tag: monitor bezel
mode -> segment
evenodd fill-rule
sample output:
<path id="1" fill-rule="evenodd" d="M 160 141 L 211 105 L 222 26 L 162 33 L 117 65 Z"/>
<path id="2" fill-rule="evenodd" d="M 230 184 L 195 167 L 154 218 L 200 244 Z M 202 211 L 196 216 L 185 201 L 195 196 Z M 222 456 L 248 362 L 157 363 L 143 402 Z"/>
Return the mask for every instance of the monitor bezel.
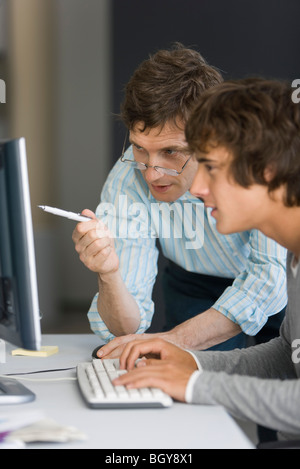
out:
<path id="1" fill-rule="evenodd" d="M 9 140 L 0 140 L 0 222 L 1 226 L 0 243 L 0 280 L 0 299 L 3 308 L 0 319 L 0 338 L 13 344 L 29 350 L 39 350 L 41 346 L 41 334 L 40 317 L 34 243 L 27 162 L 25 138 Z"/>

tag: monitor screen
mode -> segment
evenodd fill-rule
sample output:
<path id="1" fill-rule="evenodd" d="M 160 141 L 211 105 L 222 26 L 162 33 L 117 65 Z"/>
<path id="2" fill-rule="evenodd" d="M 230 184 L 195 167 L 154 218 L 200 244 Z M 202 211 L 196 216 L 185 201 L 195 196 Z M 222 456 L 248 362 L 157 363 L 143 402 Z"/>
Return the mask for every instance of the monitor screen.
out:
<path id="1" fill-rule="evenodd" d="M 33 233 L 27 165 L 25 138 L 11 140 L 0 140 L 0 338 L 13 344 L 31 350 L 39 350 L 41 345 L 40 319 Z"/>

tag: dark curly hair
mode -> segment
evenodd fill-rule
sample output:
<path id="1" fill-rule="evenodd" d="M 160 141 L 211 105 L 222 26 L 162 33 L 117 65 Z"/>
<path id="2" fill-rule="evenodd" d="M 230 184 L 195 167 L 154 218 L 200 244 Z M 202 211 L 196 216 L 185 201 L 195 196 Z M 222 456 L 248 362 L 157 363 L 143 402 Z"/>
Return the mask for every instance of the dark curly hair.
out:
<path id="1" fill-rule="evenodd" d="M 203 57 L 196 51 L 185 47 L 177 42 L 170 50 L 160 50 L 143 62 L 135 71 L 125 88 L 125 98 L 121 106 L 121 112 L 120 116 L 128 129 L 132 130 L 137 123 L 143 123 L 142 132 L 147 128 L 163 127 L 168 120 L 176 124 L 179 120 L 185 123 L 198 99 L 205 90 L 223 81 L 221 74 L 214 68 L 206 63 Z"/>
<path id="2" fill-rule="evenodd" d="M 188 121 L 185 129 L 187 141 L 192 152 L 199 155 L 199 151 L 205 153 L 209 147 L 222 146 L 228 149 L 233 155 L 230 171 L 235 180 L 243 187 L 248 187 L 254 183 L 266 185 L 270 193 L 282 185 L 286 185 L 285 205 L 290 206 L 300 206 L 300 105 L 293 102 L 291 98 L 292 91 L 289 83 L 259 78 L 250 78 L 246 79 L 224 82 L 203 94 Z M 266 169 L 270 170 L 271 177 L 266 178 Z"/>

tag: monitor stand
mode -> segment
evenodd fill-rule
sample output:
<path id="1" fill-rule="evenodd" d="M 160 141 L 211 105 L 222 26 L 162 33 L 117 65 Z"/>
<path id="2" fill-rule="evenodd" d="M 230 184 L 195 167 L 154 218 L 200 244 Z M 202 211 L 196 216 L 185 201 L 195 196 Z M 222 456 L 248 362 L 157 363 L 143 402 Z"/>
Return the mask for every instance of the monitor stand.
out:
<path id="1" fill-rule="evenodd" d="M 35 394 L 18 381 L 17 379 L 4 376 L 0 376 L 0 405 L 16 404 L 20 404 L 33 401 L 35 398 Z M 0 364 L 6 362 L 6 354 L 5 341 L 0 338 Z"/>

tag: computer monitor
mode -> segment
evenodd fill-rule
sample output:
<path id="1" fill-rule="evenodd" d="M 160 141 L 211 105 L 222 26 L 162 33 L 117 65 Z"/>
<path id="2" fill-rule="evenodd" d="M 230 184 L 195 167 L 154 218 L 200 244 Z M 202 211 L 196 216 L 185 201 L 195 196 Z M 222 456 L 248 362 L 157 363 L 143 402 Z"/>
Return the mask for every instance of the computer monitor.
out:
<path id="1" fill-rule="evenodd" d="M 31 350 L 39 350 L 41 346 L 41 336 L 39 306 L 34 244 L 28 176 L 25 138 L 10 140 L 0 140 L 0 338 L 20 347 Z"/>

